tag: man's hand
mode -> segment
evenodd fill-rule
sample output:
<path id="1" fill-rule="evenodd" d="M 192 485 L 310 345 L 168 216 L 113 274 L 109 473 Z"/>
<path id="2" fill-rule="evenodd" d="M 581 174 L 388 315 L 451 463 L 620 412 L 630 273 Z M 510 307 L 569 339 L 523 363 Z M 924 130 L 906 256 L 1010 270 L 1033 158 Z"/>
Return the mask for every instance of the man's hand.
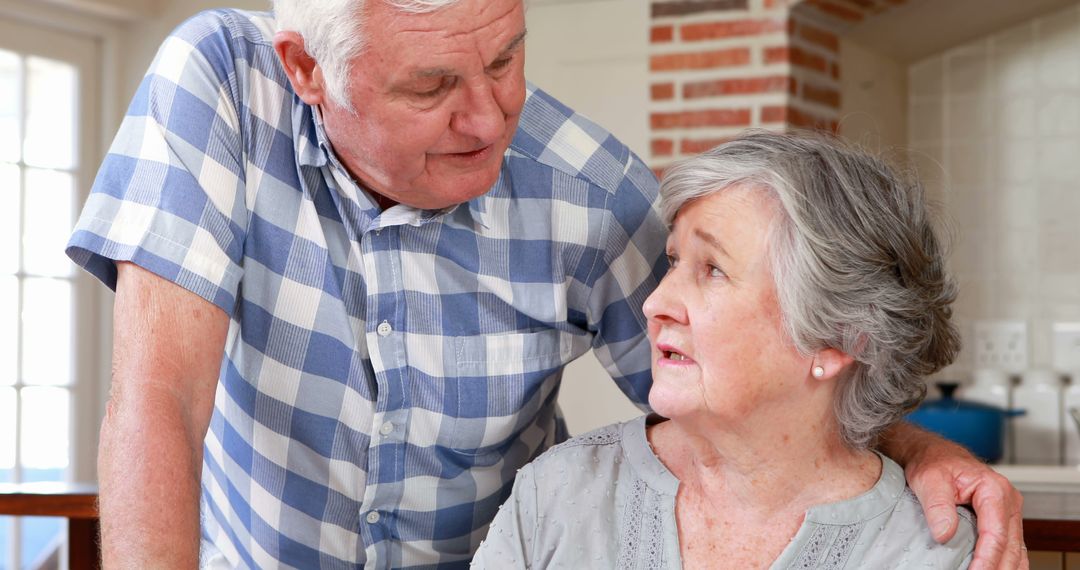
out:
<path id="1" fill-rule="evenodd" d="M 907 424 L 900 424 L 888 432 L 883 447 L 885 453 L 903 465 L 910 486 L 922 504 L 935 540 L 942 544 L 953 538 L 959 522 L 955 505 L 971 504 L 978 518 L 978 537 L 971 569 L 1028 569 L 1029 565 L 1022 529 L 1022 496 L 1007 479 L 991 469 L 960 446 Z"/>

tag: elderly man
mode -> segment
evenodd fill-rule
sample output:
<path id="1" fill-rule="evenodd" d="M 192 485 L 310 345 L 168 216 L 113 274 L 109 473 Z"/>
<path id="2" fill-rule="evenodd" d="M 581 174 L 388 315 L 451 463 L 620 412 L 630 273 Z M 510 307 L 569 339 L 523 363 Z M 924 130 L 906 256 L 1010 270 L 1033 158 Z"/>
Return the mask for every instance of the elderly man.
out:
<path id="1" fill-rule="evenodd" d="M 467 563 L 520 466 L 563 436 L 555 401 L 563 366 L 592 347 L 625 394 L 642 403 L 649 387 L 649 353 L 640 306 L 664 271 L 664 227 L 653 207 L 657 186 L 649 170 L 617 140 L 523 80 L 525 26 L 522 0 L 276 0 L 276 16 L 221 10 L 192 18 L 167 39 L 134 99 L 69 246 L 71 257 L 116 290 L 114 384 L 101 437 L 102 541 L 107 567 L 194 567 L 202 547 L 203 565 L 238 567 L 460 567 Z M 912 430 L 893 434 L 891 452 L 907 465 L 943 535 L 956 525 L 951 504 L 974 498 L 984 518 L 983 560 L 997 564 L 1007 546 L 1019 545 L 1015 492 L 968 456 Z"/>

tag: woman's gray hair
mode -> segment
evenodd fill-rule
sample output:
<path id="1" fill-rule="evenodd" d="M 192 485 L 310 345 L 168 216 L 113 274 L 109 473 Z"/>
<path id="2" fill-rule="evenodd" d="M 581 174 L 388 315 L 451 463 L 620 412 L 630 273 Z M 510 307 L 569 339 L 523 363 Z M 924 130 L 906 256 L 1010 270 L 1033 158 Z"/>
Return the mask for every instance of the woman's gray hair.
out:
<path id="1" fill-rule="evenodd" d="M 353 110 L 348 97 L 352 60 L 366 47 L 363 29 L 364 6 L 368 0 L 272 0 L 278 31 L 295 31 L 303 37 L 306 51 L 321 66 L 327 86 L 328 95 L 338 105 L 349 110 Z M 429 13 L 452 5 L 461 0 L 370 0 L 385 2 L 397 9 L 407 13 Z"/>
<path id="2" fill-rule="evenodd" d="M 841 379 L 834 407 L 843 441 L 854 449 L 875 445 L 879 434 L 925 398 L 925 377 L 953 361 L 960 347 L 959 332 L 951 320 L 951 306 L 957 295 L 956 283 L 946 274 L 942 249 L 931 222 L 922 187 L 916 180 L 902 176 L 883 160 L 828 135 L 807 133 L 786 134 L 754 130 L 693 158 L 676 163 L 665 172 L 661 187 L 661 209 L 669 225 L 684 204 L 736 185 L 747 185 L 770 193 L 783 213 L 769 230 L 768 249 L 785 331 L 799 352 L 807 356 L 825 348 L 839 349 L 855 359 L 850 373 Z"/>

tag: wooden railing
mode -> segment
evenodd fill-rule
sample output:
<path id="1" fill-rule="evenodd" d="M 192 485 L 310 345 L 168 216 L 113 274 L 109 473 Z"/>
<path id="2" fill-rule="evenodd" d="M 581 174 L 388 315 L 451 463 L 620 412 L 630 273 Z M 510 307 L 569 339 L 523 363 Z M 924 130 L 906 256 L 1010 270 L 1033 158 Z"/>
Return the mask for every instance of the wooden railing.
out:
<path id="1" fill-rule="evenodd" d="M 68 557 L 70 570 L 101 570 L 98 535 L 97 486 L 63 483 L 29 483 L 24 484 L 0 484 L 0 515 L 62 517 L 68 519 Z"/>

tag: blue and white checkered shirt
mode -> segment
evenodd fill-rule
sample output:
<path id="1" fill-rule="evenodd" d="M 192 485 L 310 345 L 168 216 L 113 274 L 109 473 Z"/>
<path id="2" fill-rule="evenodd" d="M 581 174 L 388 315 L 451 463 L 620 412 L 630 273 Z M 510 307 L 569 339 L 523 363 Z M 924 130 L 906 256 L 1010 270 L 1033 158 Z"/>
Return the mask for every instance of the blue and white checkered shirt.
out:
<path id="1" fill-rule="evenodd" d="M 382 212 L 336 161 L 314 110 L 294 96 L 272 47 L 273 21 L 270 15 L 221 10 L 198 15 L 167 38 L 135 96 L 69 244 L 68 255 L 111 287 L 115 287 L 115 260 L 128 260 L 209 300 L 232 317 L 203 461 L 203 536 L 232 567 L 465 567 L 520 467 L 562 437 L 556 399 L 563 366 L 592 348 L 627 396 L 644 403 L 649 385 L 649 348 L 640 307 L 667 267 L 663 254 L 666 231 L 655 207 L 658 186 L 650 170 L 615 138 L 532 86 L 499 179 L 487 195 L 442 211 L 423 211 L 399 205 Z"/>

